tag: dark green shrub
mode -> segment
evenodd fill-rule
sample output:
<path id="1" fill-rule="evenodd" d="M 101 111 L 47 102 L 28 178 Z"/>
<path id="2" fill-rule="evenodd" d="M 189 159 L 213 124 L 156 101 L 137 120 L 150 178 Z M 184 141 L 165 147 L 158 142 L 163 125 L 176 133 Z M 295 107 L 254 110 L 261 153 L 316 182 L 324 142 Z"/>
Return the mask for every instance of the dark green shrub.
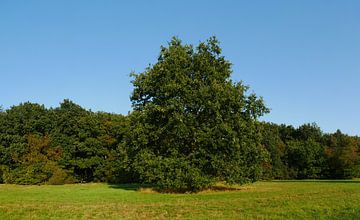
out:
<path id="1" fill-rule="evenodd" d="M 206 175 L 203 171 L 196 166 L 187 159 L 183 157 L 169 157 L 157 156 L 152 153 L 148 151 L 143 151 L 137 155 L 133 165 L 135 170 L 139 175 L 141 180 L 145 183 L 151 184 L 155 184 L 158 188 L 160 190 L 164 191 L 169 190 L 175 192 L 197 191 L 210 186 L 214 184 L 214 179 L 210 176 Z"/>

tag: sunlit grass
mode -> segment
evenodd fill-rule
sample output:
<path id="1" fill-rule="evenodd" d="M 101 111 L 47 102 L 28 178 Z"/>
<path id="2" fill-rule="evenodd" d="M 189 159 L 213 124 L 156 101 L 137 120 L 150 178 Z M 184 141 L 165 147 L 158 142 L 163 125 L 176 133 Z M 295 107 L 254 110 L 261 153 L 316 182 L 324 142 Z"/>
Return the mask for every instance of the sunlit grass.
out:
<path id="1" fill-rule="evenodd" d="M 0 219 L 147 219 L 151 218 L 156 219 L 241 219 L 360 219 L 360 181 L 273 181 L 271 182 L 260 182 L 231 189 L 218 187 L 213 190 L 209 190 L 195 194 L 162 194 L 145 187 L 141 188 L 137 185 L 80 184 L 57 186 L 32 186 L 0 185 Z"/>

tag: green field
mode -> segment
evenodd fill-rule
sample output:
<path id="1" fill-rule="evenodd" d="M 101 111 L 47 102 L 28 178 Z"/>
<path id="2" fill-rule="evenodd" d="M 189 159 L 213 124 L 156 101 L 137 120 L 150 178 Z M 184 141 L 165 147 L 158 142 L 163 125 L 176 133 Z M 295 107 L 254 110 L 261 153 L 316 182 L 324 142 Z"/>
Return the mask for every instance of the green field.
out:
<path id="1" fill-rule="evenodd" d="M 148 189 L 140 189 L 135 185 L 80 184 L 56 186 L 30 186 L 0 185 L 0 219 L 129 219 L 213 219 L 360 219 L 360 181 L 274 181 L 270 182 L 260 182 L 240 187 L 236 190 L 218 191 L 208 191 L 195 194 L 160 194 Z"/>

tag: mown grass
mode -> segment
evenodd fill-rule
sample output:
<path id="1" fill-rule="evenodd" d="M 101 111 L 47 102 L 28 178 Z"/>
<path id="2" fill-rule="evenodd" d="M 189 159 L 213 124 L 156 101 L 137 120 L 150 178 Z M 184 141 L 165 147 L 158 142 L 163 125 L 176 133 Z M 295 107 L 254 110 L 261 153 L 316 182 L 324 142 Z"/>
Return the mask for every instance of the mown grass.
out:
<path id="1" fill-rule="evenodd" d="M 139 190 L 137 185 L 80 184 L 57 186 L 32 186 L 0 185 L 0 219 L 360 219 L 360 181 L 274 181 L 270 182 L 260 182 L 240 187 L 236 190 L 220 191 L 207 191 L 195 194 L 160 194 L 148 189 Z"/>

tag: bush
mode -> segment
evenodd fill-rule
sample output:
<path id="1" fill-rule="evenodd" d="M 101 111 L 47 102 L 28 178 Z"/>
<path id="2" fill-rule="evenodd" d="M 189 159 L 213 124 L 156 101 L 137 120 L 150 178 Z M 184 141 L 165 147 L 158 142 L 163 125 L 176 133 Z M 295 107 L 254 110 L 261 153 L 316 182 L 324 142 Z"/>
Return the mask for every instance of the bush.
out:
<path id="1" fill-rule="evenodd" d="M 51 185 L 60 185 L 67 184 L 76 183 L 77 181 L 73 176 L 69 175 L 67 171 L 60 168 L 57 164 L 53 163 L 51 163 L 47 165 L 47 169 L 51 172 L 51 176 L 46 182 L 46 184 Z"/>

